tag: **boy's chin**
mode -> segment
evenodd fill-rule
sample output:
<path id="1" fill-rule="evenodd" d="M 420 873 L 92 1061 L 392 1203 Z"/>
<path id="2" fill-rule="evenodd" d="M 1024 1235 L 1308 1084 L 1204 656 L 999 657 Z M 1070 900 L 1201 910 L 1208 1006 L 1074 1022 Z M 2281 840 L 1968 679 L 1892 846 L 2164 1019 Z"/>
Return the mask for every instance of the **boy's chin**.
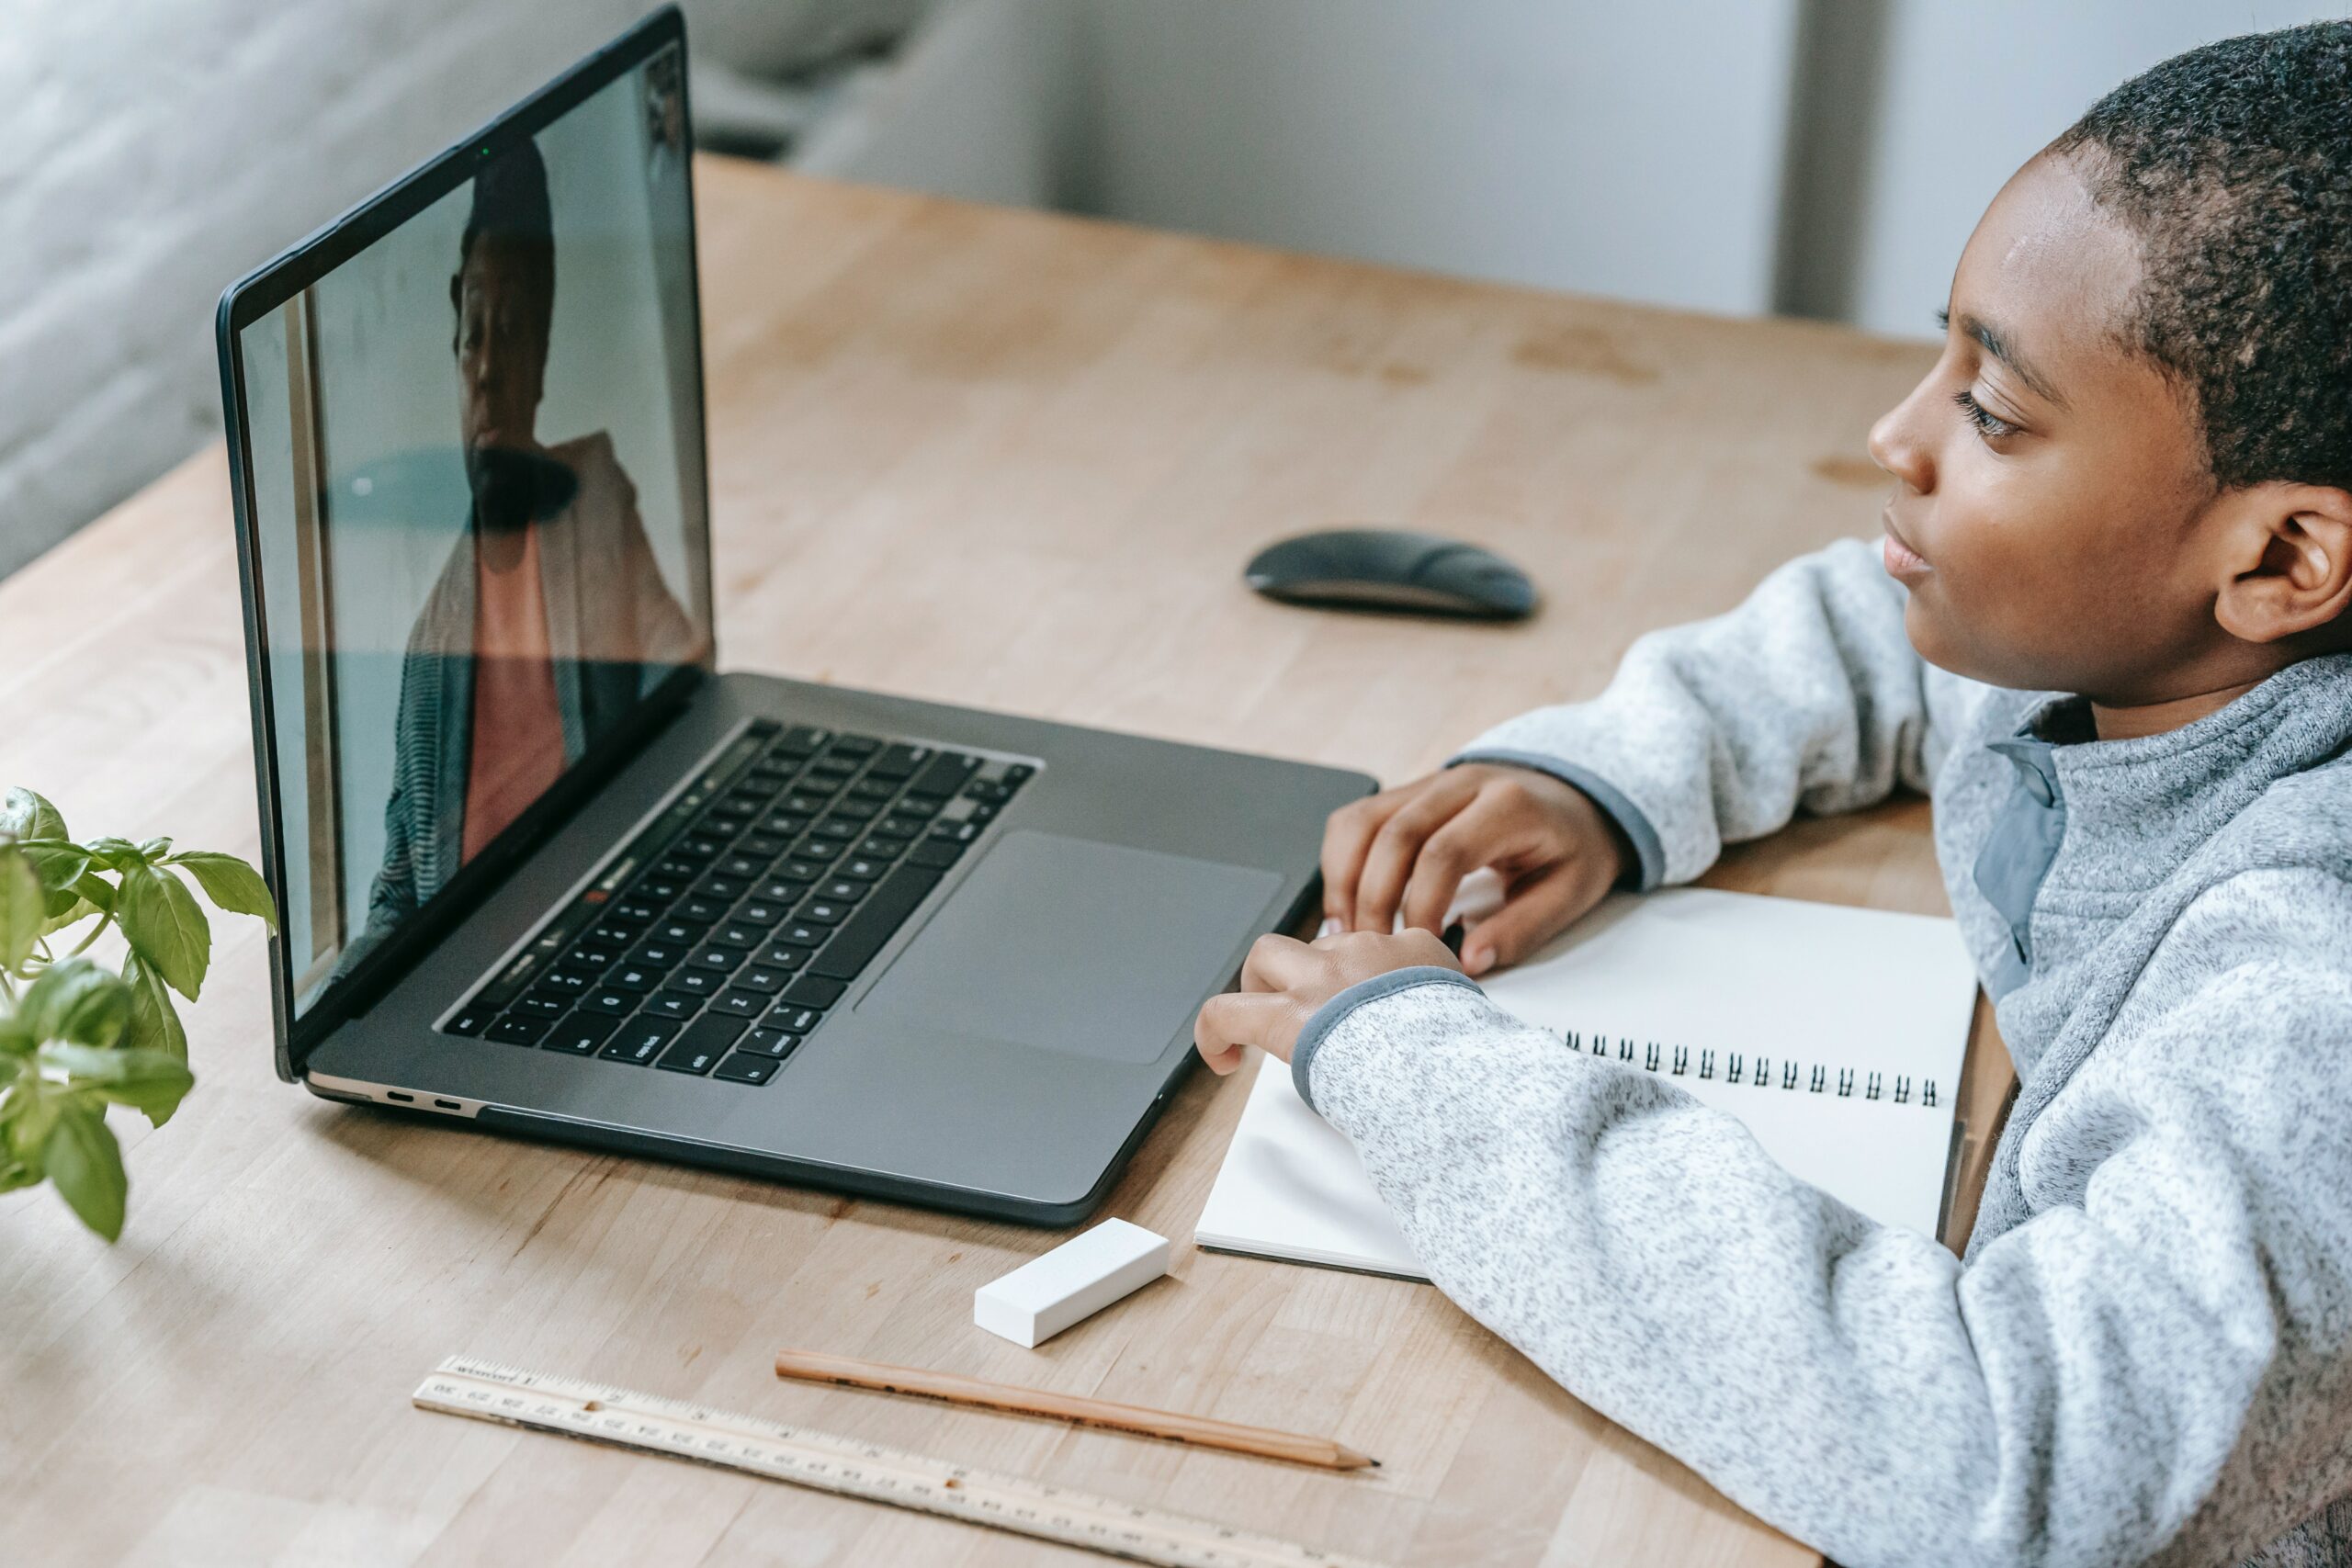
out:
<path id="1" fill-rule="evenodd" d="M 1905 628 L 1911 646 L 1924 660 L 1956 675 L 1993 684 L 2005 684 L 1996 674 L 1985 669 L 1980 658 L 1973 658 L 1963 643 L 1951 637 L 1941 619 L 1930 605 L 1923 604 L 1921 592 L 1915 590 L 1907 598 L 1905 610 Z"/>

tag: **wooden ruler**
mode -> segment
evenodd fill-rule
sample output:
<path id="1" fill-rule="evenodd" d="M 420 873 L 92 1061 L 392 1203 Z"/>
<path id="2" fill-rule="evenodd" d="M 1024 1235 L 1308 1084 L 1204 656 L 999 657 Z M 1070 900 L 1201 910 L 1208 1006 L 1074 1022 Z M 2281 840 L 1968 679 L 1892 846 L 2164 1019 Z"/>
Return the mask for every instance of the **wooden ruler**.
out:
<path id="1" fill-rule="evenodd" d="M 412 1397 L 418 1407 L 681 1458 L 1170 1568 L 1379 1568 L 1365 1559 L 1319 1551 L 1296 1543 L 807 1428 L 463 1357 L 443 1360 Z"/>

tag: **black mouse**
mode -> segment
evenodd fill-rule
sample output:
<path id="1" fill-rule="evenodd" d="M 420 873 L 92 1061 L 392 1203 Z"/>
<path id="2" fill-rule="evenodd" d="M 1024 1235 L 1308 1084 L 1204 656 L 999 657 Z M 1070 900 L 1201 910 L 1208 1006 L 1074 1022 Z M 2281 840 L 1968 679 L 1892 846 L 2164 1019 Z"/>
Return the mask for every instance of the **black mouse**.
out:
<path id="1" fill-rule="evenodd" d="M 1245 581 L 1259 592 L 1287 603 L 1325 607 L 1381 609 L 1442 615 L 1514 620 L 1532 615 L 1538 600 L 1533 585 L 1517 567 L 1481 547 L 1435 536 L 1396 530 L 1346 529 L 1295 536 L 1264 548 L 1245 568 Z"/>

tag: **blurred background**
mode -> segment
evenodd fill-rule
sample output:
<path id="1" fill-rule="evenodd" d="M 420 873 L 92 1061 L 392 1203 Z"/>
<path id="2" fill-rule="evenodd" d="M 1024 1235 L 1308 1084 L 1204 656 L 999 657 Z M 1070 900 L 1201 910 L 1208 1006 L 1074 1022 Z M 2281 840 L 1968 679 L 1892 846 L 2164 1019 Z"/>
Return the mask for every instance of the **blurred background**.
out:
<path id="1" fill-rule="evenodd" d="M 2156 60 L 2211 39 L 2352 11 L 2298 0 L 686 0 L 701 144 L 830 175 L 1120 219 L 1448 273 L 1732 314 L 1803 314 L 1897 335 L 1928 336 L 1962 243 L 2001 180 L 2103 91 Z M 14 0 L 0 47 L 0 576 L 27 561 L 216 435 L 220 414 L 210 311 L 225 284 L 537 85 L 644 11 L 644 0 Z"/>

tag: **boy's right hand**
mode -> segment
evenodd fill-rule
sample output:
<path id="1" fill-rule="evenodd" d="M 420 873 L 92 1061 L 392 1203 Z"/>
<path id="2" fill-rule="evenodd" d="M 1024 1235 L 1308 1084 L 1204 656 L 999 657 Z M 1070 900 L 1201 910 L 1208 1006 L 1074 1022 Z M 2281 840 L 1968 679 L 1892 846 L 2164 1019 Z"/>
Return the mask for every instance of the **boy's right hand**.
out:
<path id="1" fill-rule="evenodd" d="M 1340 807 L 1329 818 L 1321 858 L 1326 915 L 1349 931 L 1388 932 L 1401 917 L 1405 926 L 1438 931 L 1464 877 L 1482 867 L 1493 866 L 1507 888 L 1505 903 L 1469 931 L 1462 952 L 1463 967 L 1473 977 L 1526 956 L 1597 904 L 1634 862 L 1632 848 L 1612 820 L 1584 793 L 1545 773 L 1505 764 L 1464 763 Z"/>

